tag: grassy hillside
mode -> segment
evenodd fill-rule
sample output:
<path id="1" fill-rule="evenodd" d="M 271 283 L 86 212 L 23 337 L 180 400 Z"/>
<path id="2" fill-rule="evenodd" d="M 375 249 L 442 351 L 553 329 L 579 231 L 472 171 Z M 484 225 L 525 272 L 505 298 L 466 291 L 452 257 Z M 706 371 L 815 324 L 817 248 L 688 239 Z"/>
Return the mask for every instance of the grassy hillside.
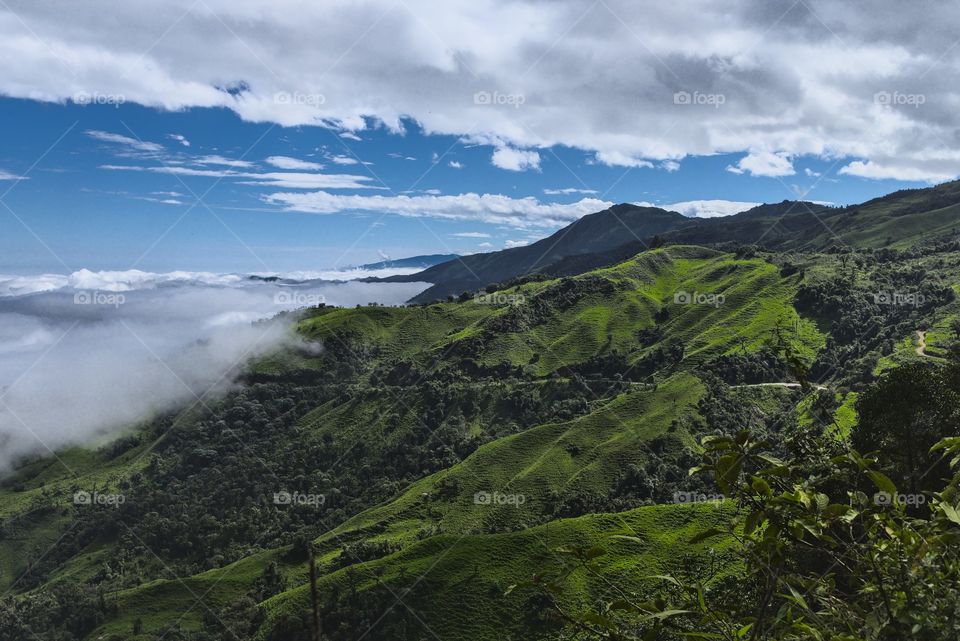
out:
<path id="1" fill-rule="evenodd" d="M 912 359 L 937 358 L 953 345 L 951 323 L 960 313 L 950 283 L 959 282 L 960 258 L 949 252 L 897 259 L 878 265 L 841 255 L 732 254 L 702 247 L 671 245 L 575 276 L 515 284 L 490 296 L 420 306 L 307 309 L 296 327 L 312 347 L 279 352 L 254 363 L 239 389 L 208 408 L 193 408 L 149 421 L 115 442 L 26 461 L 0 484 L 0 586 L 28 605 L 44 593 L 75 588 L 89 596 L 90 625 L 81 636 L 96 639 L 221 638 L 224 623 L 241 639 L 299 640 L 307 635 L 308 547 L 316 551 L 324 621 L 331 639 L 349 639 L 369 628 L 368 639 L 421 638 L 460 639 L 557 638 L 556 620 L 540 618 L 541 594 L 525 586 L 506 594 L 510 585 L 560 570 L 564 546 L 604 546 L 603 574 L 642 593 L 655 589 L 644 577 L 667 571 L 721 581 L 737 572 L 730 540 L 687 546 L 690 536 L 730 517 L 731 505 L 674 504 L 676 492 L 708 492 L 706 481 L 688 476 L 702 435 L 753 426 L 776 440 L 792 430 L 825 426 L 844 438 L 856 420 L 856 393 L 873 372 Z M 568 609 L 585 608 L 608 588 L 602 577 L 579 577 L 560 596 Z M 876 304 L 872 291 L 922 286 L 929 303 L 904 309 Z M 126 502 L 116 507 L 73 504 L 75 491 L 121 494 Z M 282 490 L 322 498 L 317 505 L 278 504 L 273 497 Z M 823 389 L 804 391 L 795 382 L 808 369 Z M 917 329 L 924 329 L 930 355 L 916 354 Z M 641 544 L 609 538 L 617 533 L 639 537 Z"/>

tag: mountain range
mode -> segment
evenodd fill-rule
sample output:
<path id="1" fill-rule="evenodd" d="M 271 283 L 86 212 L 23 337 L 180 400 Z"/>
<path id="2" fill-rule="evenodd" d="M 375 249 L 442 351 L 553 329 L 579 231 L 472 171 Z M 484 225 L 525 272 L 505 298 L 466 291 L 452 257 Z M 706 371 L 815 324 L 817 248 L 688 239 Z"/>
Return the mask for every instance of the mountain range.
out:
<path id="1" fill-rule="evenodd" d="M 623 204 L 586 216 L 545 238 L 527 246 L 457 257 L 415 274 L 384 279 L 393 282 L 430 282 L 432 286 L 410 301 L 423 303 L 474 291 L 524 275 L 566 275 L 616 262 L 647 248 L 668 244 L 751 244 L 778 251 L 822 251 L 834 246 L 859 248 L 906 247 L 921 241 L 947 237 L 956 232 L 960 200 L 960 182 L 950 182 L 930 188 L 900 191 L 856 205 L 836 207 L 802 201 L 789 201 L 761 205 L 729 217 L 698 219 L 657 208 Z"/>

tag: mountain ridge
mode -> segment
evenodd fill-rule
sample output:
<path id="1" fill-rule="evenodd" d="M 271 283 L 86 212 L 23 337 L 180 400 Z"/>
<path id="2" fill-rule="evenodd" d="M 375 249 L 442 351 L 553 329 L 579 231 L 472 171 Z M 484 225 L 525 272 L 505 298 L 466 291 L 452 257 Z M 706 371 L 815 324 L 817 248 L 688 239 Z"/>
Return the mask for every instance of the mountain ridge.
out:
<path id="1" fill-rule="evenodd" d="M 583 217 L 547 237 L 528 246 L 460 257 L 414 274 L 383 279 L 387 282 L 430 282 L 432 286 L 412 299 L 411 303 L 426 303 L 477 290 L 525 275 L 567 275 L 581 268 L 590 269 L 624 259 L 644 249 L 665 243 L 713 246 L 728 244 L 760 245 L 771 249 L 789 251 L 805 250 L 818 251 L 837 245 L 853 248 L 878 248 L 895 245 L 899 249 L 949 233 L 960 221 L 960 180 L 928 188 L 901 190 L 854 205 L 834 207 L 809 201 L 793 200 L 762 204 L 731 216 L 710 218 L 690 218 L 664 209 L 623 203 Z"/>

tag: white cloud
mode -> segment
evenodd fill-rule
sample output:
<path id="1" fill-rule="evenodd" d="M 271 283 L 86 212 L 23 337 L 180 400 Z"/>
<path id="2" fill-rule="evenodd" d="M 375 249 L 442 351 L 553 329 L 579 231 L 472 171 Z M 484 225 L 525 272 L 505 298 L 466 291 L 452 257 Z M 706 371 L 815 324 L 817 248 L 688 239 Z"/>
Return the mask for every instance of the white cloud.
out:
<path id="1" fill-rule="evenodd" d="M 508 249 L 512 248 L 525 246 L 529 244 L 529 241 L 525 240 L 505 240 L 504 247 Z"/>
<path id="2" fill-rule="evenodd" d="M 957 175 L 951 168 L 944 169 L 944 163 L 935 162 L 924 162 L 920 160 L 885 158 L 878 161 L 854 161 L 841 168 L 837 173 L 874 179 L 891 179 L 935 183 L 948 181 L 954 179 Z"/>
<path id="3" fill-rule="evenodd" d="M 321 170 L 325 167 L 322 164 L 285 156 L 271 156 L 265 159 L 267 163 L 281 169 L 294 170 L 317 171 Z"/>
<path id="4" fill-rule="evenodd" d="M 361 141 L 363 140 L 360 136 L 348 131 L 340 132 L 339 136 L 345 139 L 356 141 Z"/>
<path id="5" fill-rule="evenodd" d="M 706 0 L 696 3 L 661 3 L 654 7 L 626 0 L 558 0 L 548 3 L 456 0 L 441 3 L 409 0 L 409 10 L 396 11 L 391 0 L 372 0 L 359 6 L 349 0 L 333 0 L 318 4 L 278 0 L 277 10 L 267 11 L 251 0 L 206 0 L 201 9 L 191 0 L 170 0 L 147 11 L 136 4 L 90 0 L 84 3 L 23 2 L 0 16 L 0 57 L 11 61 L 0 78 L 0 95 L 54 102 L 68 100 L 81 93 L 124 96 L 125 102 L 172 110 L 194 107 L 228 107 L 246 120 L 294 126 L 323 124 L 350 136 L 377 125 L 400 133 L 404 116 L 415 118 L 427 133 L 492 136 L 517 149 L 545 149 L 558 144 L 585 151 L 605 164 L 669 169 L 686 156 L 768 150 L 777 160 L 757 158 L 733 169 L 760 175 L 789 175 L 788 160 L 806 155 L 855 161 L 847 173 L 869 177 L 914 177 L 935 180 L 960 174 L 960 154 L 925 155 L 924 151 L 955 149 L 960 88 L 960 47 L 953 46 L 960 21 L 960 7 L 952 3 L 908 4 L 879 0 L 870 13 L 855 4 L 810 0 L 784 8 L 757 0 Z M 474 100 L 476 93 L 525 97 L 507 104 Z M 157 24 L 174 25 L 158 42 Z M 143 44 L 157 42 L 145 55 Z"/>
<path id="6" fill-rule="evenodd" d="M 492 236 L 490 234 L 481 232 L 459 232 L 451 234 L 452 237 L 465 238 L 489 238 Z"/>
<path id="7" fill-rule="evenodd" d="M 581 194 L 592 195 L 598 193 L 597 191 L 592 189 L 570 188 L 550 189 L 548 188 L 543 190 L 544 194 L 549 195 L 558 195 Z"/>
<path id="8" fill-rule="evenodd" d="M 595 154 L 595 162 L 602 164 L 608 165 L 641 168 L 649 168 L 654 167 L 654 164 L 648 160 L 626 153 L 616 150 L 611 151 L 600 151 Z"/>
<path id="9" fill-rule="evenodd" d="M 541 159 L 538 151 L 528 150 L 522 150 L 507 146 L 500 146 L 495 149 L 492 158 L 492 164 L 498 168 L 514 171 L 539 170 Z"/>
<path id="10" fill-rule="evenodd" d="M 190 147 L 191 145 L 190 141 L 184 136 L 180 134 L 167 134 L 167 137 L 174 140 L 178 142 L 182 145 L 186 147 Z"/>
<path id="11" fill-rule="evenodd" d="M 335 155 L 330 157 L 331 161 L 337 164 L 344 165 L 353 165 L 358 164 L 358 161 L 354 158 L 350 156 L 342 155 Z"/>
<path id="12" fill-rule="evenodd" d="M 805 175 L 809 177 L 820 177 L 821 173 L 813 170 L 809 168 L 805 168 L 804 171 Z"/>
<path id="13" fill-rule="evenodd" d="M 28 179 L 27 177 L 14 174 L 4 170 L 0 169 L 0 181 L 9 181 L 24 180 Z"/>
<path id="14" fill-rule="evenodd" d="M 163 146 L 156 143 L 143 141 L 135 138 L 119 134 L 98 130 L 88 130 L 83 133 L 92 138 L 104 142 L 126 146 L 134 150 L 146 152 L 159 152 L 164 150 Z"/>
<path id="15" fill-rule="evenodd" d="M 722 200 L 701 200 L 687 201 L 664 205 L 653 205 L 649 203 L 637 203 L 642 205 L 659 207 L 671 211 L 675 211 L 689 217 L 702 218 L 707 218 L 727 216 L 742 212 L 757 206 L 762 203 Z"/>
<path id="16" fill-rule="evenodd" d="M 448 166 L 455 169 L 459 169 L 463 168 L 464 165 L 458 161 L 453 160 L 448 163 Z"/>
<path id="17" fill-rule="evenodd" d="M 495 246 L 492 243 L 488 242 L 483 242 L 478 244 L 479 249 L 480 248 L 491 248 Z"/>
<path id="18" fill-rule="evenodd" d="M 111 165 L 100 166 L 105 170 L 148 172 L 172 175 L 216 178 L 225 179 L 238 179 L 243 184 L 261 185 L 289 189 L 381 189 L 382 187 L 368 184 L 370 177 L 345 174 L 326 174 L 295 172 L 241 172 L 231 169 L 200 169 L 189 167 L 164 165 L 160 166 Z"/>
<path id="19" fill-rule="evenodd" d="M 502 195 L 469 193 L 457 195 L 384 196 L 344 195 L 319 191 L 306 193 L 284 192 L 273 193 L 263 197 L 266 202 L 280 206 L 289 211 L 322 214 L 331 214 L 341 212 L 365 212 L 388 213 L 411 217 L 430 217 L 454 220 L 469 220 L 508 225 L 514 227 L 554 227 L 566 224 L 584 215 L 608 208 L 612 203 L 592 198 L 586 198 L 571 204 L 543 203 L 533 197 L 517 198 Z"/>
<path id="20" fill-rule="evenodd" d="M 728 166 L 727 171 L 738 174 L 749 173 L 754 176 L 775 177 L 781 177 L 795 174 L 791 157 L 784 153 L 774 153 L 766 151 L 750 152 L 750 153 L 739 161 L 736 166 Z"/>
<path id="21" fill-rule="evenodd" d="M 249 168 L 254 166 L 254 163 L 248 161 L 232 159 L 217 155 L 206 155 L 192 158 L 192 162 L 203 165 L 215 165 L 239 168 Z"/>

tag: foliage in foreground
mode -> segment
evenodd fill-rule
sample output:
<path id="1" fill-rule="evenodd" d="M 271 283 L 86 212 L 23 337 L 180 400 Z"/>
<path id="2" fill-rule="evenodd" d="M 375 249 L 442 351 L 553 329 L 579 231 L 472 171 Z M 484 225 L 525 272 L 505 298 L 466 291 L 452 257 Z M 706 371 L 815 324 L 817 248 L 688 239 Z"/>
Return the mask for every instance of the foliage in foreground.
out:
<path id="1" fill-rule="evenodd" d="M 951 436 L 960 407 L 953 403 L 948 413 L 935 394 L 956 394 L 958 365 L 947 367 L 906 368 L 893 372 L 860 402 L 863 420 L 853 440 L 877 450 L 865 455 L 821 432 L 799 431 L 786 441 L 782 457 L 772 456 L 770 443 L 756 438 L 748 431 L 704 438 L 703 464 L 690 472 L 711 474 L 721 492 L 736 504 L 737 514 L 727 528 L 702 531 L 691 544 L 726 535 L 736 540 L 745 565 L 744 579 L 733 585 L 716 581 L 690 582 L 675 576 L 648 577 L 658 587 L 655 598 L 641 598 L 612 586 L 615 597 L 584 613 L 566 612 L 550 600 L 558 616 L 566 620 L 574 638 L 639 639 L 675 639 L 872 641 L 957 639 L 960 634 L 960 514 L 958 510 L 958 476 L 940 479 L 938 490 L 906 494 L 903 485 L 914 486 L 917 478 L 930 469 L 955 470 L 960 460 L 960 437 Z M 575 559 L 565 574 L 538 582 L 548 595 L 560 593 L 576 571 L 591 573 L 605 550 L 564 550 Z M 905 469 L 902 444 L 909 439 L 928 470 Z M 878 421 L 879 411 L 894 401 L 899 421 Z M 890 389 L 907 390 L 894 399 L 880 393 Z M 932 390 L 932 396 L 916 390 Z"/>

